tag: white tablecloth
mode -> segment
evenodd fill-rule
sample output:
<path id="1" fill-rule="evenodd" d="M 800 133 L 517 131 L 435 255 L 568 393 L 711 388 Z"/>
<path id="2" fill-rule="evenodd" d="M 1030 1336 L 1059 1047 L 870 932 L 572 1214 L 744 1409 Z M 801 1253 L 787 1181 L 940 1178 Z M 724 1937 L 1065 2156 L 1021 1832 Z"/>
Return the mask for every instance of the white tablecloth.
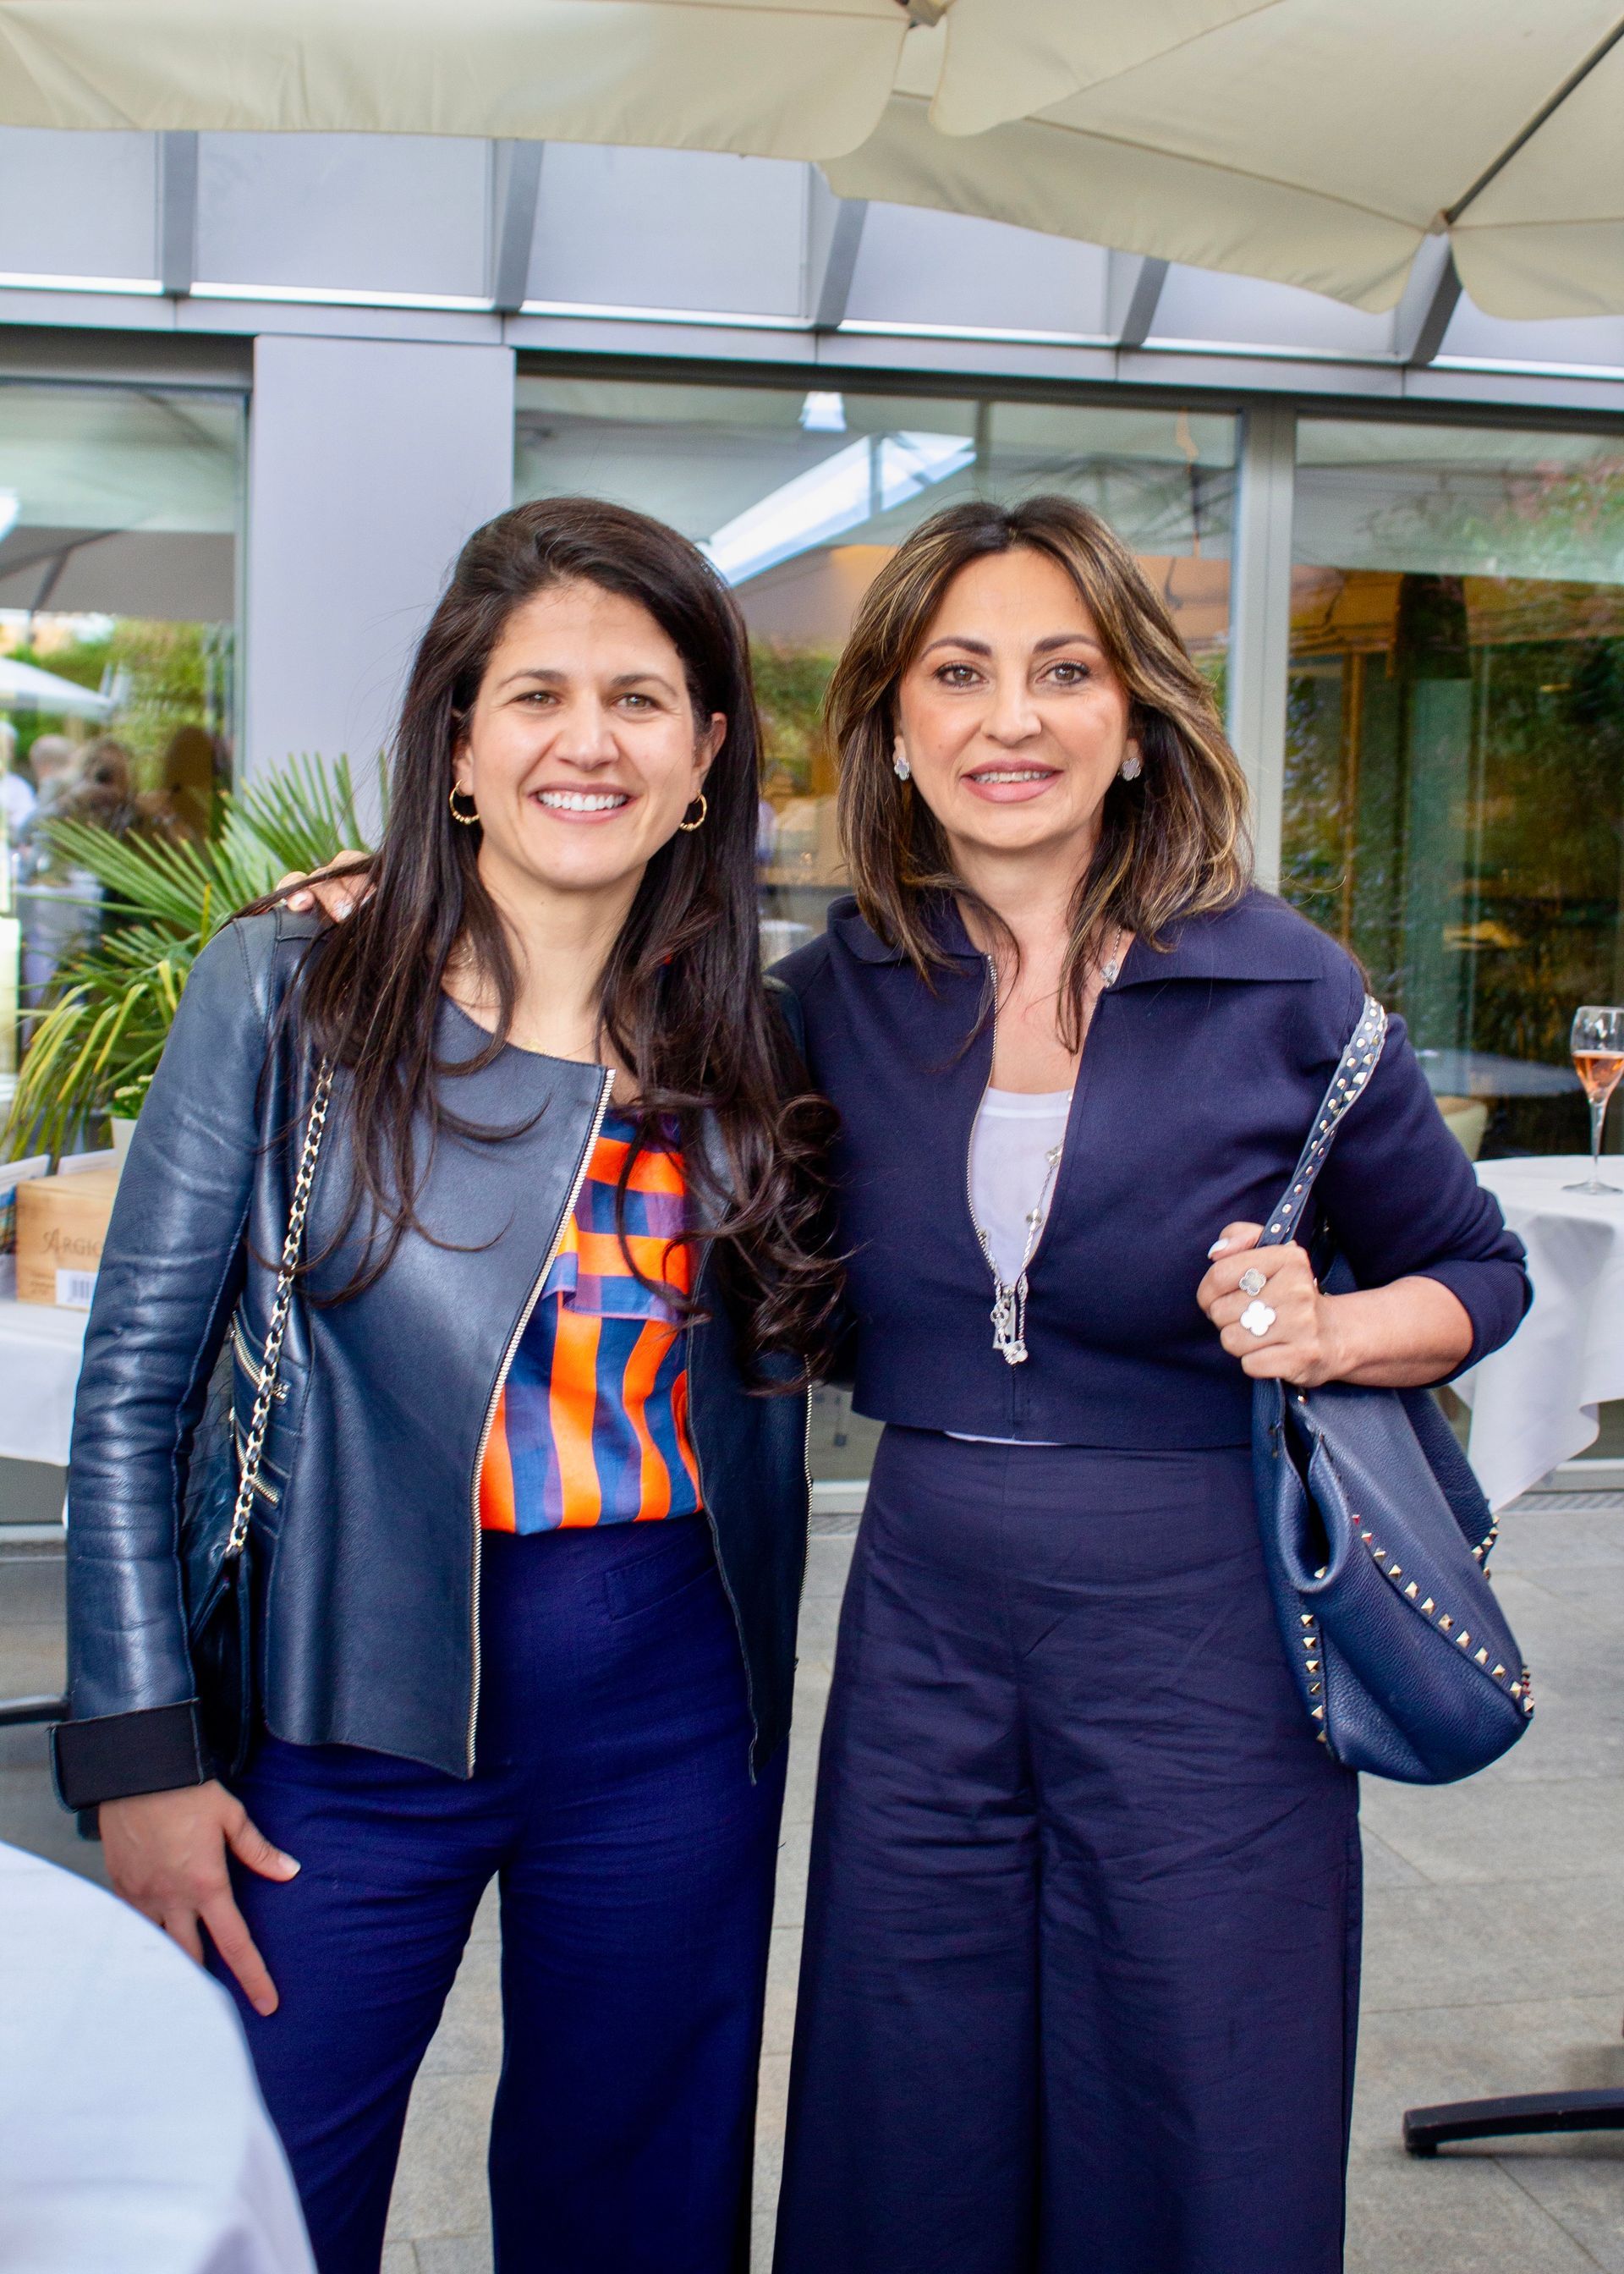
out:
<path id="1" fill-rule="evenodd" d="M 0 1457 L 66 1466 L 74 1397 L 80 1364 L 86 1313 L 17 1302 L 13 1259 L 0 1259 Z"/>
<path id="2" fill-rule="evenodd" d="M 1472 1408 L 1469 1453 L 1492 1507 L 1500 1510 L 1557 1465 L 1583 1451 L 1597 1438 L 1598 1404 L 1624 1397 L 1624 1195 L 1590 1198 L 1562 1189 L 1589 1176 L 1589 1155 L 1492 1160 L 1477 1163 L 1478 1180 L 1498 1198 L 1508 1224 L 1527 1246 L 1534 1306 L 1512 1342 L 1465 1374 L 1455 1387 Z M 1624 1159 L 1603 1156 L 1602 1179 L 1624 1186 Z"/>
<path id="3" fill-rule="evenodd" d="M 257 2090 L 236 2012 L 222 1991 L 161 1932 L 100 1887 L 11 1847 L 0 1846 L 0 2267 L 45 2274 L 314 2274 L 289 2172 Z"/>

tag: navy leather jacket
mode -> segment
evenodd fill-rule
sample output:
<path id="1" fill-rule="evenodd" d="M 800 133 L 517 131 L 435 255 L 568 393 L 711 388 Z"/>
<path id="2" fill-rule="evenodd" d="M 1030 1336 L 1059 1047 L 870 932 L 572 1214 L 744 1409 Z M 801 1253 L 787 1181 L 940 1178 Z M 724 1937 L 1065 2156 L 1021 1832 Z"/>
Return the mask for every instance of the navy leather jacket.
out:
<path id="1" fill-rule="evenodd" d="M 496 1394 L 601 1122 L 610 1081 L 600 1069 L 509 1048 L 485 1070 L 455 1078 L 450 1104 L 469 1123 L 522 1131 L 496 1143 L 440 1138 L 417 1202 L 421 1223 L 367 1291 L 335 1305 L 295 1300 L 269 1430 L 253 1540 L 259 1711 L 274 1735 L 300 1744 L 345 1743 L 414 1759 L 462 1778 L 471 1773 L 478 1691 L 477 1479 Z M 71 1447 L 68 1558 L 71 1712 L 56 1741 L 59 1788 L 71 1806 L 199 1781 L 207 1774 L 188 1651 L 177 1535 L 190 1447 L 216 1361 L 239 1302 L 247 1343 L 235 1362 L 237 1416 L 246 1427 L 313 1074 L 278 1007 L 320 928 L 318 919 L 280 913 L 236 921 L 198 959 L 135 1134 L 110 1224 L 86 1340 Z M 688 1329 L 689 1420 L 715 1550 L 737 1623 L 754 1717 L 753 1767 L 771 1755 L 788 1729 L 808 1500 L 804 1397 L 749 1395 L 722 1306 Z M 336 1081 L 308 1219 L 313 1292 L 340 1289 L 353 1276 L 355 1246 L 328 1248 L 342 1222 L 350 1165 L 342 1076 Z M 440 1008 L 439 1049 L 450 1062 L 476 1058 L 488 1039 L 448 998 Z"/>
<path id="2" fill-rule="evenodd" d="M 1364 978 L 1342 948 L 1278 900 L 1255 890 L 1228 911 L 1186 920 L 1160 952 L 1136 942 L 1098 1005 L 1081 1062 L 1049 1216 L 1029 1270 L 1026 1364 L 1010 1367 L 993 1347 L 991 1272 L 976 1239 L 967 1189 L 969 1139 L 993 1063 L 988 968 L 951 902 L 936 912 L 945 963 L 928 984 L 869 928 L 849 897 L 832 907 L 826 933 L 776 967 L 802 1005 L 807 1067 L 843 1121 L 836 1154 L 857 1410 L 873 1419 L 924 1429 L 1137 1450 L 1248 1445 L 1252 1387 L 1195 1301 L 1209 1246 L 1229 1221 L 1263 1222 L 1282 1192 L 1363 1002 Z M 1410 1275 L 1432 1276 L 1456 1294 L 1473 1322 L 1470 1365 L 1510 1337 L 1530 1299 L 1522 1250 L 1443 1122 L 1397 1018 L 1375 1077 L 1342 1126 L 1315 1195 L 1359 1284 L 1375 1286 Z"/>

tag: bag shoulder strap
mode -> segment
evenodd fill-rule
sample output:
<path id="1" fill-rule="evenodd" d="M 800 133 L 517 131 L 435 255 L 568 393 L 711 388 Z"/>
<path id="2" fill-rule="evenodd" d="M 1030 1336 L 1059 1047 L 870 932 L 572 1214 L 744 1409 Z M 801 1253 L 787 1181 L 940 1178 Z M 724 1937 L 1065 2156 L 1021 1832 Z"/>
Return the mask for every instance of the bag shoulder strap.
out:
<path id="1" fill-rule="evenodd" d="M 1341 1121 L 1375 1070 L 1385 1043 L 1387 1023 L 1386 1010 L 1373 997 L 1366 993 L 1357 1024 L 1329 1083 L 1292 1175 L 1257 1244 L 1261 1246 L 1282 1244 L 1295 1238 L 1314 1183 L 1325 1163 Z"/>
<path id="2" fill-rule="evenodd" d="M 281 1354 L 292 1300 L 311 1192 L 320 1150 L 333 1081 L 332 1065 L 324 1058 L 314 1086 L 300 1161 L 295 1181 L 271 1318 L 264 1343 L 259 1381 L 246 1442 L 243 1445 L 237 1490 L 229 1534 L 224 1552 L 226 1560 L 240 1555 L 247 1540 L 271 1406 L 277 1391 Z"/>

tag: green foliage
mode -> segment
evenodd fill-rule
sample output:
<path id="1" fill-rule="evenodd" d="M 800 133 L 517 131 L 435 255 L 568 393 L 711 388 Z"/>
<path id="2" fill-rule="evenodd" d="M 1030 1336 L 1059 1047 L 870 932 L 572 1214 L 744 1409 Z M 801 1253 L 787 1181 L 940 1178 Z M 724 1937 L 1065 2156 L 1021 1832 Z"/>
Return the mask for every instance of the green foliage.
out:
<path id="1" fill-rule="evenodd" d="M 805 794 L 811 789 L 813 762 L 820 738 L 822 704 L 838 658 L 835 653 L 773 641 L 753 644 L 752 663 L 763 730 L 764 773 L 770 778 L 779 768 L 788 774 L 797 794 Z"/>
<path id="2" fill-rule="evenodd" d="M 135 759 L 138 787 L 157 787 L 165 752 L 178 728 L 208 725 L 221 709 L 229 673 L 229 629 L 209 624 L 118 618 L 104 636 L 37 651 L 27 645 L 14 650 L 12 658 L 94 690 L 101 689 L 109 668 L 118 672 L 124 692 L 109 729 Z M 62 730 L 63 719 L 41 712 L 19 714 L 14 721 L 24 757 L 39 734 Z"/>
<path id="3" fill-rule="evenodd" d="M 104 894 L 102 936 L 64 961 L 29 1043 L 9 1120 L 0 1136 L 0 1157 L 62 1152 L 100 1127 L 110 1112 L 133 1116 L 144 1099 L 192 965 L 204 946 L 239 908 L 267 895 L 283 872 L 323 867 L 343 848 L 365 844 L 349 764 L 342 758 L 331 770 L 305 757 L 263 783 L 221 797 L 215 832 L 202 844 L 117 835 L 97 826 L 66 820 L 48 826 L 53 850 L 64 864 L 94 876 Z"/>

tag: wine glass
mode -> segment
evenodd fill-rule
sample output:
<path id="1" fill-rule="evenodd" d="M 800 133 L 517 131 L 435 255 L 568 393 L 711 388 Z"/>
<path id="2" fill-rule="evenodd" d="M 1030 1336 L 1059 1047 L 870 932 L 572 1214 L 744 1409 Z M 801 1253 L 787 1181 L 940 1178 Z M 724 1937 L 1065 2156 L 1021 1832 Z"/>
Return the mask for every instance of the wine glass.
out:
<path id="1" fill-rule="evenodd" d="M 1572 1024 L 1570 1046 L 1576 1071 L 1589 1099 L 1591 1127 L 1591 1168 L 1590 1180 L 1565 1186 L 1566 1190 L 1590 1194 L 1617 1193 L 1620 1188 L 1600 1181 L 1598 1171 L 1603 1127 L 1608 1102 L 1624 1071 L 1624 1006 L 1583 1005 L 1576 1012 Z"/>

